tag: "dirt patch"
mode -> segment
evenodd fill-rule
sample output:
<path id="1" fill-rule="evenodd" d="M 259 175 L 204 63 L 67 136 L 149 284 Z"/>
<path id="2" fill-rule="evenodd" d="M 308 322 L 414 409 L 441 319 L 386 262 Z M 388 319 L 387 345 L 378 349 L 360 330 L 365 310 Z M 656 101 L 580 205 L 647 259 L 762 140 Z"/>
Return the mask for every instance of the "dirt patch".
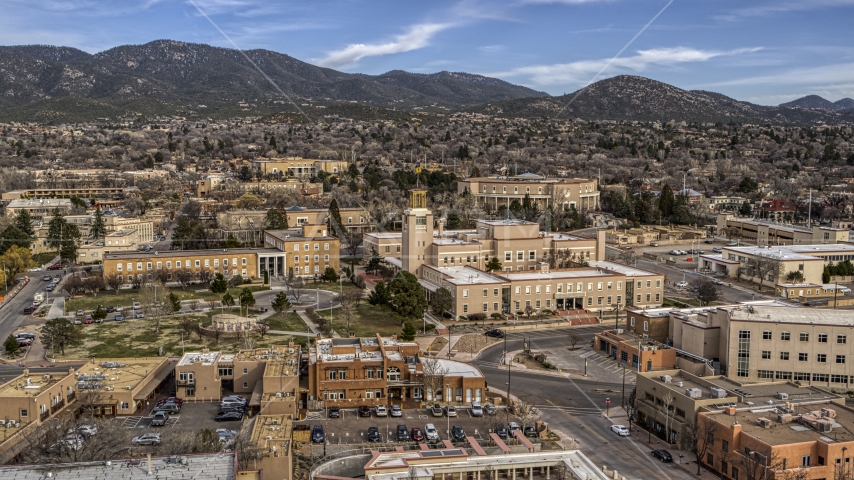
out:
<path id="1" fill-rule="evenodd" d="M 448 344 L 448 339 L 440 336 L 441 337 L 436 337 L 430 345 L 428 350 L 433 353 L 440 351 L 444 346 Z"/>
<path id="2" fill-rule="evenodd" d="M 482 334 L 467 334 L 460 337 L 456 344 L 454 345 L 453 349 L 462 354 L 463 353 L 477 352 L 487 346 L 497 343 L 499 340 L 492 337 L 488 337 Z"/>
<path id="3" fill-rule="evenodd" d="M 524 366 L 529 369 L 546 370 L 553 370 L 546 367 L 532 357 L 530 357 L 526 354 L 522 353 L 518 353 L 514 358 L 512 362 L 520 364 Z M 545 353 L 543 352 L 533 352 L 532 350 L 532 355 L 536 355 L 538 353 Z"/>

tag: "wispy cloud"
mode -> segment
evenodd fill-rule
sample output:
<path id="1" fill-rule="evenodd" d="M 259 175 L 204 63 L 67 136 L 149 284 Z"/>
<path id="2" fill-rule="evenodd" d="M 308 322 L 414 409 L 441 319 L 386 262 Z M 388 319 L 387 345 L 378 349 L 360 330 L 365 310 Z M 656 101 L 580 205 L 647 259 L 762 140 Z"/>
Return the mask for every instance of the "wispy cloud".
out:
<path id="1" fill-rule="evenodd" d="M 612 75 L 628 71 L 635 72 L 641 72 L 652 66 L 671 66 L 684 63 L 697 62 L 704 62 L 716 57 L 735 55 L 754 52 L 762 49 L 762 47 L 745 48 L 727 51 L 702 50 L 684 47 L 639 50 L 636 55 L 615 59 L 601 75 Z M 550 85 L 567 84 L 578 85 L 590 80 L 590 75 L 601 71 L 608 63 L 610 59 L 596 59 L 559 64 L 527 66 L 504 72 L 491 73 L 487 75 L 505 78 L 522 77 L 527 77 L 531 83 L 541 85 Z"/>
<path id="2" fill-rule="evenodd" d="M 820 85 L 849 84 L 854 83 L 854 63 L 840 63 L 807 68 L 792 69 L 784 72 L 778 72 L 773 75 L 763 75 L 706 84 L 702 86 L 707 87 L 735 86 L 756 85 Z"/>
<path id="3" fill-rule="evenodd" d="M 392 40 L 384 43 L 364 44 L 352 44 L 340 50 L 330 52 L 327 56 L 316 61 L 318 65 L 333 68 L 340 67 L 354 63 L 365 57 L 388 55 L 406 52 L 426 47 L 436 34 L 453 26 L 451 23 L 424 23 L 411 26 L 407 32 L 397 36 Z"/>
<path id="4" fill-rule="evenodd" d="M 479 47 L 476 49 L 478 50 L 485 53 L 491 53 L 500 52 L 506 50 L 506 46 L 502 45 L 487 45 Z"/>
<path id="5" fill-rule="evenodd" d="M 791 0 L 789 1 L 772 1 L 762 5 L 758 5 L 737 9 L 725 14 L 717 15 L 713 17 L 719 20 L 730 21 L 737 21 L 753 17 L 764 17 L 777 14 L 826 8 L 854 6 L 854 0 Z"/>
<path id="6" fill-rule="evenodd" d="M 600 3 L 611 2 L 615 0 L 522 0 L 521 3 L 526 4 L 559 4 L 576 5 L 585 4 Z"/>

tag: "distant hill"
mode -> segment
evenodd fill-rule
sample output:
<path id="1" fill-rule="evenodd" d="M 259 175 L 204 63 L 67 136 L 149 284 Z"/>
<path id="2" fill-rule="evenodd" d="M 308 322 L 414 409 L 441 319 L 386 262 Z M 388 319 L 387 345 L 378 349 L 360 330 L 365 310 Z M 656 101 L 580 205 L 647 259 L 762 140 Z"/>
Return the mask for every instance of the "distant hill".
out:
<path id="1" fill-rule="evenodd" d="M 246 115 L 271 112 L 284 100 L 276 88 L 237 50 L 166 40 L 159 40 L 142 45 L 119 46 L 94 55 L 72 48 L 36 45 L 0 47 L 0 90 L 7 94 L 0 96 L 0 108 L 33 107 L 34 103 L 66 97 L 89 99 L 115 106 L 120 111 L 143 114 L 189 112 L 204 108 L 203 113 L 241 111 Z M 395 71 L 376 76 L 344 73 L 312 65 L 282 54 L 266 50 L 251 50 L 244 53 L 286 93 L 300 103 L 312 105 L 340 102 L 361 102 L 377 107 L 396 109 L 435 105 L 453 109 L 465 106 L 525 97 L 543 97 L 547 94 L 500 80 L 471 74 L 444 72 L 426 75 Z M 127 101 L 151 99 L 150 106 L 165 110 L 133 112 L 122 107 Z M 14 109 L 16 113 L 32 112 L 33 108 Z M 51 102 L 49 109 L 64 103 Z M 0 117 L 10 118 L 8 112 L 2 112 Z M 242 103 L 249 105 L 242 109 L 237 107 Z"/>
<path id="2" fill-rule="evenodd" d="M 854 99 L 848 98 L 844 98 L 832 103 L 838 107 L 836 108 L 845 109 L 854 109 Z"/>
<path id="3" fill-rule="evenodd" d="M 702 91 L 686 91 L 670 85 L 643 77 L 622 75 L 599 81 L 573 93 L 557 97 L 530 99 L 517 99 L 469 108 L 468 111 L 511 117 L 518 116 L 528 117 L 535 116 L 568 118 L 654 121 L 725 122 L 770 123 L 806 123 L 816 121 L 827 121 L 852 120 L 835 113 L 816 112 L 786 107 L 766 107 L 736 100 L 718 93 Z"/>
<path id="4" fill-rule="evenodd" d="M 779 105 L 782 107 L 797 107 L 813 109 L 825 109 L 834 110 L 839 107 L 835 104 L 817 95 L 810 95 Z"/>

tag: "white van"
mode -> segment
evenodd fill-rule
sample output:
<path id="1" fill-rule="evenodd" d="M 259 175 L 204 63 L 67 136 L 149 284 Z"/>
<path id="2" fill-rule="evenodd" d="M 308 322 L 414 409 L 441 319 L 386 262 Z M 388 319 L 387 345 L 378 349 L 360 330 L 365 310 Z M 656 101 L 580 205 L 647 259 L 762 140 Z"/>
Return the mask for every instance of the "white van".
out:
<path id="1" fill-rule="evenodd" d="M 482 417 L 483 415 L 483 408 L 479 402 L 472 402 L 471 404 L 471 408 L 470 412 L 472 417 Z"/>
<path id="2" fill-rule="evenodd" d="M 427 424 L 424 431 L 426 440 L 429 441 L 439 441 L 439 434 L 437 430 L 433 424 Z"/>

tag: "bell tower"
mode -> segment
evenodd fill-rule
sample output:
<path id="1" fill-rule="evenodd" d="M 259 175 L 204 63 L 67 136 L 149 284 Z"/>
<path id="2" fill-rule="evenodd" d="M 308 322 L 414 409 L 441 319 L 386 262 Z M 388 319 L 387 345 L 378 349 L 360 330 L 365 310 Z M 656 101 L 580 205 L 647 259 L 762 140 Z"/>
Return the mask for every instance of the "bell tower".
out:
<path id="1" fill-rule="evenodd" d="M 427 263 L 433 238 L 433 214 L 427 207 L 427 192 L 423 189 L 417 188 L 409 191 L 409 207 L 404 211 L 402 241 L 402 267 L 420 279 L 423 274 L 422 266 Z"/>

